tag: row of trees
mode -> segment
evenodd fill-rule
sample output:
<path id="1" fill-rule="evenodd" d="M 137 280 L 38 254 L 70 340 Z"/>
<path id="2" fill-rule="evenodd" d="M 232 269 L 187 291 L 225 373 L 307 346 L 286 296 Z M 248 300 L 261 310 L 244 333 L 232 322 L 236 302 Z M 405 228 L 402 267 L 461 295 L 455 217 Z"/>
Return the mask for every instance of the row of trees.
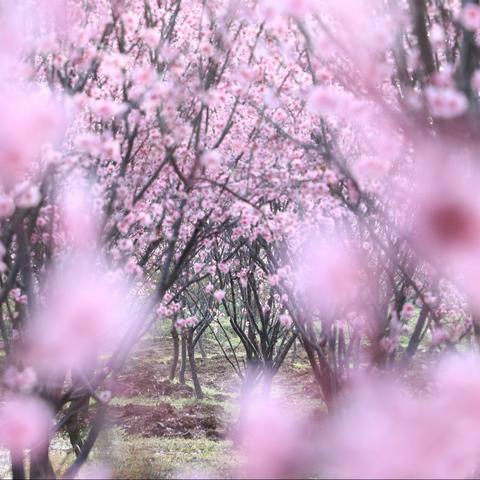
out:
<path id="1" fill-rule="evenodd" d="M 8 365 L 5 378 L 7 402 L 0 415 L 0 439 L 11 451 L 13 477 L 24 478 L 24 450 L 30 447 L 30 477 L 54 477 L 47 450 L 54 433 L 75 424 L 79 414 L 94 403 L 86 439 L 73 441 L 77 457 L 64 475 L 75 476 L 88 458 L 101 430 L 111 394 L 108 387 L 122 369 L 133 347 L 160 317 L 171 324 L 175 343 L 182 336 L 184 366 L 188 355 L 197 397 L 202 396 L 193 353 L 204 333 L 222 330 L 225 316 L 231 328 L 218 339 L 226 359 L 248 388 L 262 381 L 267 388 L 295 341 L 304 348 L 326 405 L 331 411 L 358 371 L 390 371 L 402 376 L 420 347 L 431 352 L 477 344 L 478 336 L 478 248 L 480 244 L 479 211 L 476 193 L 478 124 L 478 44 L 480 9 L 476 1 L 303 1 L 99 0 L 23 0 L 1 6 L 0 66 L 2 121 L 0 131 L 0 329 Z M 236 355 L 238 343 L 245 355 Z"/>

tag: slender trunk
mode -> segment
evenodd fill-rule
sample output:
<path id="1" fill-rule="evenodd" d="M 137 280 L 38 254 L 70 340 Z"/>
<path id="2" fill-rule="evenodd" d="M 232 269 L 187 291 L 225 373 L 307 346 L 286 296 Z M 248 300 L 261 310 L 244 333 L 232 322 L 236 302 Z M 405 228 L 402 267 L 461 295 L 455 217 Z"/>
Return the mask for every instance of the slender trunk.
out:
<path id="1" fill-rule="evenodd" d="M 67 430 L 72 447 L 76 456 L 79 456 L 83 446 L 83 442 L 81 436 L 81 424 L 80 411 L 88 412 L 90 398 L 89 394 L 82 398 L 72 401 L 70 405 L 69 411 L 72 412 L 77 410 L 78 412 L 72 415 L 65 425 L 66 430 Z"/>
<path id="2" fill-rule="evenodd" d="M 12 479 L 15 480 L 22 480 L 26 478 L 23 460 L 23 455 L 18 455 L 11 452 L 11 459 Z"/>
<path id="3" fill-rule="evenodd" d="M 411 359 L 415 354 L 421 342 L 422 332 L 428 318 L 429 310 L 428 306 L 424 305 L 421 310 L 415 326 L 414 330 L 407 347 L 404 355 L 403 362 L 404 366 L 408 365 L 408 364 Z"/>
<path id="4" fill-rule="evenodd" d="M 202 335 L 199 339 L 198 343 L 200 352 L 202 357 L 202 360 L 206 360 L 207 357 L 206 352 L 204 347 L 203 338 L 203 333 Z"/>
<path id="5" fill-rule="evenodd" d="M 48 445 L 41 449 L 36 452 L 31 454 L 30 471 L 29 477 L 32 479 L 55 479 L 56 477 L 51 463 L 49 458 L 49 454 Z"/>
<path id="6" fill-rule="evenodd" d="M 425 69 L 425 76 L 428 78 L 435 70 L 434 56 L 428 35 L 427 22 L 427 15 L 426 11 L 427 7 L 425 0 L 410 0 L 410 7 L 412 12 L 414 24 L 414 32 L 417 39 L 418 47 L 423 65 Z"/>
<path id="7" fill-rule="evenodd" d="M 3 314 L 3 310 L 1 305 L 0 307 L 0 331 L 1 335 L 4 345 L 5 352 L 8 354 L 10 351 L 9 336 L 8 338 L 7 329 L 4 321 Z"/>
<path id="8" fill-rule="evenodd" d="M 331 408 L 332 400 L 332 388 L 330 375 L 322 369 L 315 355 L 315 351 L 305 340 L 304 347 L 315 378 L 321 389 L 323 396 L 324 400 L 328 410 L 332 409 Z"/>
<path id="9" fill-rule="evenodd" d="M 179 336 L 177 330 L 175 326 L 175 321 L 176 320 L 172 319 L 172 325 L 171 332 L 173 343 L 173 355 L 172 360 L 169 377 L 170 381 L 173 381 L 175 377 L 179 358 Z"/>
<path id="10" fill-rule="evenodd" d="M 480 319 L 476 314 L 472 319 L 474 338 L 478 349 L 480 349 Z"/>
<path id="11" fill-rule="evenodd" d="M 193 330 L 190 329 L 188 336 L 187 345 L 189 361 L 190 368 L 192 380 L 194 385 L 195 393 L 197 399 L 203 399 L 203 394 L 197 372 L 194 350 L 193 341 Z"/>
<path id="12" fill-rule="evenodd" d="M 271 396 L 270 395 L 273 379 L 274 374 L 272 369 L 268 366 L 267 365 L 264 369 L 263 374 L 263 386 L 262 384 L 263 393 L 267 398 Z"/>
<path id="13" fill-rule="evenodd" d="M 181 365 L 179 373 L 179 381 L 181 384 L 185 384 L 185 376 L 187 359 L 186 342 L 186 337 L 184 333 L 182 333 L 181 340 Z"/>

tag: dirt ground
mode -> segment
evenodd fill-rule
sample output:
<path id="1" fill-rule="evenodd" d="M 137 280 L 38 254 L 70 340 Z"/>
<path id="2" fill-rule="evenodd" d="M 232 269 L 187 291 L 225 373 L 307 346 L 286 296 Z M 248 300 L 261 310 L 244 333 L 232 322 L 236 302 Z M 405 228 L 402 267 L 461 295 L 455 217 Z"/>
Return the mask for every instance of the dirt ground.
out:
<path id="1" fill-rule="evenodd" d="M 225 438 L 225 426 L 222 420 L 223 410 L 221 406 L 199 404 L 177 408 L 166 402 L 160 402 L 152 406 L 138 405 L 133 403 L 129 403 L 123 406 L 113 406 L 110 412 L 110 420 L 113 425 L 121 427 L 126 433 L 150 437 L 167 437 L 198 438 L 204 436 L 211 439 L 218 439 Z"/>
<path id="2" fill-rule="evenodd" d="M 214 478 L 235 477 L 239 458 L 232 445 L 231 433 L 235 426 L 240 394 L 240 381 L 214 342 L 206 344 L 207 358 L 197 357 L 198 371 L 204 394 L 203 400 L 196 400 L 187 368 L 185 385 L 169 379 L 172 345 L 168 336 L 155 336 L 146 339 L 139 345 L 121 375 L 107 387 L 111 389 L 114 395 L 109 411 L 107 427 L 92 453 L 89 465 L 107 465 L 114 478 Z M 309 421 L 315 421 L 324 414 L 324 408 L 318 390 L 305 359 L 289 357 L 272 384 L 272 396 L 280 396 Z M 59 435 L 52 444 L 51 453 L 52 461 L 62 469 L 61 465 L 70 463 L 73 458 L 73 452 L 67 438 Z M 0 478 L 8 477 L 8 458 L 0 452 Z M 91 410 L 88 416 L 95 414 Z"/>

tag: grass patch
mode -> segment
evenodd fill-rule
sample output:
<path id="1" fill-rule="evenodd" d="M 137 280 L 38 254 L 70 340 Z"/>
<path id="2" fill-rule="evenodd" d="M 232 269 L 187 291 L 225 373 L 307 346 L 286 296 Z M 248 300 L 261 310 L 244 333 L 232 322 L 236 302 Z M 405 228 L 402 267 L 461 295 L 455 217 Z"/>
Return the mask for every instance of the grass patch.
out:
<path id="1" fill-rule="evenodd" d="M 233 451 L 231 442 L 227 440 L 215 441 L 204 438 L 194 439 L 170 438 L 162 438 L 156 437 L 146 438 L 135 435 L 126 436 L 121 429 L 116 428 L 111 430 L 107 433 L 114 478 L 127 478 L 131 479 L 150 478 L 182 478 L 195 476 L 199 478 L 231 478 L 238 463 L 237 459 Z M 93 461 L 102 461 L 101 447 L 94 452 Z"/>

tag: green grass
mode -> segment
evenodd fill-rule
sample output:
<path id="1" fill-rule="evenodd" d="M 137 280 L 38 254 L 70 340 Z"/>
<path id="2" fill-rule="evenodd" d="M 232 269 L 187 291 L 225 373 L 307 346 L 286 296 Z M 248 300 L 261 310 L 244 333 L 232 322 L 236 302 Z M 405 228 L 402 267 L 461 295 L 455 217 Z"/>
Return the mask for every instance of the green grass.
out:
<path id="1" fill-rule="evenodd" d="M 236 476 L 240 460 L 230 440 L 220 440 L 207 437 L 183 438 L 181 433 L 174 437 L 146 437 L 136 434 L 128 434 L 120 425 L 108 429 L 101 434 L 85 467 L 86 471 L 95 466 L 106 466 L 111 468 L 113 478 L 230 478 Z M 240 383 L 233 370 L 226 362 L 216 343 L 207 337 L 205 343 L 208 354 L 206 359 L 197 356 L 199 374 L 205 399 L 200 400 L 181 389 L 170 396 L 153 394 L 153 390 L 138 390 L 135 396 L 115 396 L 110 403 L 117 408 L 131 404 L 141 407 L 157 407 L 167 403 L 176 409 L 175 415 L 182 415 L 182 409 L 194 406 L 221 407 L 217 409 L 194 408 L 187 414 L 202 417 L 213 414 L 221 416 L 221 422 L 228 432 L 238 416 L 239 405 L 236 398 L 240 395 Z M 302 418 L 322 406 L 322 401 L 304 394 L 302 389 L 312 381 L 310 367 L 300 351 L 295 360 L 289 358 L 276 377 L 272 386 L 272 395 L 282 397 Z M 130 378 L 138 373 L 146 375 L 146 385 L 151 381 L 165 381 L 168 377 L 172 346 L 167 332 L 161 339 L 151 334 L 140 343 L 132 356 L 126 369 Z M 61 474 L 75 459 L 66 436 L 58 435 L 52 445 L 50 456 L 56 470 Z M 8 455 L 0 449 L 0 478 L 9 477 Z M 187 370 L 187 385 L 193 387 Z M 243 358 L 243 352 L 237 351 L 238 358 Z"/>
<path id="2" fill-rule="evenodd" d="M 228 407 L 228 403 L 216 400 L 208 397 L 200 400 L 193 398 L 181 398 L 169 396 L 160 396 L 153 397 L 144 397 L 140 396 L 128 397 L 119 396 L 112 399 L 111 405 L 121 407 L 130 404 L 141 406 L 150 406 L 154 407 L 163 403 L 167 403 L 177 408 L 181 408 L 196 405 L 219 406 Z"/>
<path id="3" fill-rule="evenodd" d="M 114 469 L 114 477 L 135 479 L 146 478 L 182 478 L 195 476 L 199 478 L 223 478 L 232 476 L 238 461 L 232 450 L 231 441 L 215 441 L 204 438 L 196 439 L 145 437 L 134 435 L 126 436 L 119 427 L 108 431 L 108 442 L 110 446 L 110 460 Z M 102 461 L 101 449 L 97 448 L 93 456 L 93 461 Z M 100 445 L 107 441 L 105 437 L 100 441 Z"/>

